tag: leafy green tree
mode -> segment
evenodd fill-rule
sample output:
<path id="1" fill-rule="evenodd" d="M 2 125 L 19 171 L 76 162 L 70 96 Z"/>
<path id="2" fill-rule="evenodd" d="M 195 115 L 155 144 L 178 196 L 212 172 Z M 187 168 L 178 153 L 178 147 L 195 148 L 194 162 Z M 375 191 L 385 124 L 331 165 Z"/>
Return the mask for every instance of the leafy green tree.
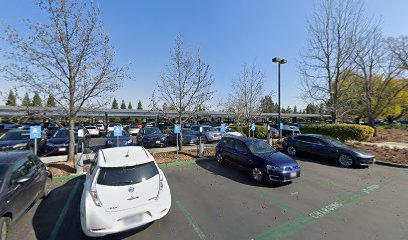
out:
<path id="1" fill-rule="evenodd" d="M 130 101 L 127 108 L 129 109 L 133 109 L 131 102 Z"/>
<path id="2" fill-rule="evenodd" d="M 296 113 L 294 114 L 298 113 L 298 110 L 296 104 L 293 109 L 293 113 Z"/>
<path id="3" fill-rule="evenodd" d="M 7 98 L 6 105 L 9 106 L 16 106 L 16 97 L 13 91 L 11 90 L 10 89 L 8 96 L 8 100 Z"/>
<path id="4" fill-rule="evenodd" d="M 139 110 L 143 110 L 143 107 L 141 101 L 139 100 L 137 108 Z"/>
<path id="5" fill-rule="evenodd" d="M 41 98 L 38 93 L 39 92 L 35 92 L 34 97 L 33 95 L 32 106 L 37 107 L 42 107 L 42 102 Z"/>
<path id="6" fill-rule="evenodd" d="M 261 111 L 264 113 L 270 113 L 274 112 L 274 104 L 271 96 L 266 96 L 261 99 Z"/>
<path id="7" fill-rule="evenodd" d="M 56 107 L 56 102 L 54 96 L 51 94 L 49 94 L 46 105 L 48 107 Z"/>
<path id="8" fill-rule="evenodd" d="M 112 104 L 112 109 L 118 109 L 119 108 L 118 103 L 115 97 Z"/>
<path id="9" fill-rule="evenodd" d="M 28 93 L 26 92 L 22 101 L 22 106 L 28 107 L 32 104 L 31 103 Z"/>
<path id="10" fill-rule="evenodd" d="M 120 107 L 122 109 L 126 109 L 126 105 L 124 100 L 123 99 Z"/>

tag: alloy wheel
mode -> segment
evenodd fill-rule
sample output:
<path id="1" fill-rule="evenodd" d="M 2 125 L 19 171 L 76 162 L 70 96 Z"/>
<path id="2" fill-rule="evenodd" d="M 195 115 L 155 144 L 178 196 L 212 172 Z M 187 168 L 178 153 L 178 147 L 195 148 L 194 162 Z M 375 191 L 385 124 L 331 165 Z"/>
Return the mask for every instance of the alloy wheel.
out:
<path id="1" fill-rule="evenodd" d="M 262 181 L 263 177 L 263 175 L 262 170 L 257 167 L 254 167 L 252 170 L 252 176 L 255 181 L 260 182 Z"/>
<path id="2" fill-rule="evenodd" d="M 221 154 L 219 152 L 217 155 L 217 161 L 219 164 L 223 164 L 224 162 L 224 160 Z"/>
<path id="3" fill-rule="evenodd" d="M 339 157 L 339 161 L 342 166 L 349 167 L 353 164 L 353 160 L 351 156 L 344 154 L 345 155 L 342 155 Z"/>
<path id="4" fill-rule="evenodd" d="M 292 156 L 296 155 L 296 148 L 293 146 L 288 146 L 287 149 L 288 154 Z"/>

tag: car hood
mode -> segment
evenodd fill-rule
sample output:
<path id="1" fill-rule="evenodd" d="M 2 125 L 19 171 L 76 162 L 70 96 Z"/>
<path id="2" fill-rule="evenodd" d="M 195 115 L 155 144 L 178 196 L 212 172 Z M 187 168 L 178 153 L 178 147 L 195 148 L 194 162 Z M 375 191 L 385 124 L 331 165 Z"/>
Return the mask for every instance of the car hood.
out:
<path id="1" fill-rule="evenodd" d="M 142 138 L 157 138 L 166 137 L 166 135 L 164 134 L 147 134 L 142 136 L 144 137 Z"/>
<path id="2" fill-rule="evenodd" d="M 256 154 L 255 156 L 259 157 L 265 160 L 265 161 L 275 165 L 279 167 L 290 166 L 296 166 L 298 165 L 297 162 L 290 157 L 280 152 L 274 152 L 276 153 L 268 154 Z"/>
<path id="3" fill-rule="evenodd" d="M 0 147 L 8 146 L 12 146 L 18 144 L 24 143 L 28 143 L 28 140 L 2 140 L 4 141 L 0 141 Z"/>
<path id="4" fill-rule="evenodd" d="M 47 143 L 56 144 L 67 144 L 69 143 L 69 139 L 65 138 L 51 138 L 47 140 Z"/>

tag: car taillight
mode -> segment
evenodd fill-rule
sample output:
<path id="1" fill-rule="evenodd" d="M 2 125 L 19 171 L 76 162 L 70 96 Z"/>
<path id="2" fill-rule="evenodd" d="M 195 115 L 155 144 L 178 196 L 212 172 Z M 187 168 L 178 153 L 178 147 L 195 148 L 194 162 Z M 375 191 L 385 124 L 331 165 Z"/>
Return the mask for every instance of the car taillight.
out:
<path id="1" fill-rule="evenodd" d="M 99 199 L 97 194 L 96 190 L 92 190 L 94 191 L 91 191 L 91 196 L 96 206 L 101 207 L 102 205 L 102 204 Z"/>

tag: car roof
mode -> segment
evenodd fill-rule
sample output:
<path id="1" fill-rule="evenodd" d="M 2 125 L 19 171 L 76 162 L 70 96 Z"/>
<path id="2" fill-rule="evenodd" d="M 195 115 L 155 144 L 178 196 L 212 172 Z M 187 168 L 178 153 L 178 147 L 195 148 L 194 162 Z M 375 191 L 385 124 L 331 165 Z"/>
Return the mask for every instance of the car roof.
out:
<path id="1" fill-rule="evenodd" d="M 298 135 L 294 137 L 303 136 L 316 137 L 321 138 L 319 137 L 324 137 L 324 135 L 318 134 L 301 134 L 303 135 Z"/>
<path id="2" fill-rule="evenodd" d="M 28 156 L 32 154 L 32 152 L 28 150 L 23 150 L 25 151 L 4 151 L 0 152 L 0 164 L 12 164 L 19 160 Z"/>
<path id="3" fill-rule="evenodd" d="M 114 148 L 102 149 L 98 151 L 98 165 L 101 167 L 122 167 L 133 166 L 143 164 L 149 162 L 154 161 L 153 156 L 146 150 L 140 146 L 129 146 L 127 147 L 118 147 Z"/>

